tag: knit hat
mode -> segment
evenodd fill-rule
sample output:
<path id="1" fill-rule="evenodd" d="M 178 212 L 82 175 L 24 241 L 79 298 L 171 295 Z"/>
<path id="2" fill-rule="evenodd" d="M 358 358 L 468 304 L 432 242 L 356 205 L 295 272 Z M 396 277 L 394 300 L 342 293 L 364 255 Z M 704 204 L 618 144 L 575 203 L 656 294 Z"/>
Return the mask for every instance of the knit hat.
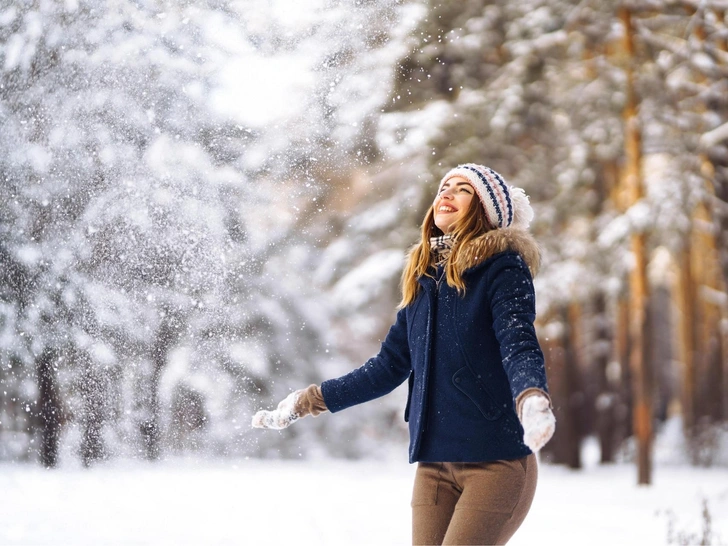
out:
<path id="1" fill-rule="evenodd" d="M 463 177 L 470 183 L 476 192 L 485 210 L 487 220 L 491 228 L 498 228 L 513 227 L 527 230 L 534 215 L 528 198 L 523 189 L 508 185 L 500 174 L 485 166 L 469 163 L 452 169 L 444 176 L 440 183 L 440 188 L 448 180 L 457 176 Z"/>

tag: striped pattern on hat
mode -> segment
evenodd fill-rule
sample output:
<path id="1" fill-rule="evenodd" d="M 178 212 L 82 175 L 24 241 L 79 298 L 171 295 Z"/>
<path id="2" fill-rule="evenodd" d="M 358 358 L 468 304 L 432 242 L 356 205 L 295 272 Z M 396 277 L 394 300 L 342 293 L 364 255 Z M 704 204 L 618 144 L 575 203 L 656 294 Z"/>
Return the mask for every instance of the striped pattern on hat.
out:
<path id="1" fill-rule="evenodd" d="M 502 176 L 494 170 L 478 164 L 469 163 L 461 165 L 449 171 L 440 182 L 440 188 L 447 181 L 458 176 L 462 177 L 469 182 L 477 194 L 485 210 L 487 220 L 491 228 L 517 227 L 527 229 L 533 217 L 533 211 L 530 206 L 528 198 L 522 189 L 508 185 Z"/>

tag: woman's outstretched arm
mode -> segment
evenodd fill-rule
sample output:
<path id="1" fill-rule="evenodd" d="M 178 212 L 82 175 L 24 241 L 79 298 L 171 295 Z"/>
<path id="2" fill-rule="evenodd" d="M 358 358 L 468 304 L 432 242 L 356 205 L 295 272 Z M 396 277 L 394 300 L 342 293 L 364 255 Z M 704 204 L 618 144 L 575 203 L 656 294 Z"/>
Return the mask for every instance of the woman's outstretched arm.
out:
<path id="1" fill-rule="evenodd" d="M 317 415 L 326 410 L 334 412 L 380 397 L 392 391 L 409 377 L 411 366 L 407 334 L 406 313 L 404 309 L 398 312 L 396 320 L 390 329 L 377 356 L 370 359 L 362 366 L 338 378 L 324 381 L 320 387 L 312 385 L 307 388 L 293 392 L 281 402 L 275 410 L 263 410 L 256 413 L 252 420 L 252 426 L 258 428 L 282 429 L 287 427 L 299 419 L 308 415 Z"/>

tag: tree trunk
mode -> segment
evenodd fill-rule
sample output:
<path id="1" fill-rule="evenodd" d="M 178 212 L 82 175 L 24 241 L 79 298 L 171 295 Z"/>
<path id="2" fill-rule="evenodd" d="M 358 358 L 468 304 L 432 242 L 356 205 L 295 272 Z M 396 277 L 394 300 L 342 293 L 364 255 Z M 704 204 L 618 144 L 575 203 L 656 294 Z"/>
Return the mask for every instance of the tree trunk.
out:
<path id="1" fill-rule="evenodd" d="M 723 345 L 723 333 L 720 325 L 728 316 L 725 301 L 727 297 L 726 262 L 721 263 L 720 240 L 721 217 L 715 204 L 720 198 L 721 188 L 716 166 L 725 165 L 725 159 L 717 155 L 718 165 L 710 158 L 709 150 L 699 153 L 700 172 L 705 182 L 705 197 L 693 210 L 690 240 L 691 250 L 693 254 L 692 270 L 694 305 L 696 318 L 694 363 L 695 367 L 695 411 L 693 427 L 700 421 L 710 426 L 724 418 L 722 389 L 724 380 Z M 703 50 L 714 49 L 724 53 L 728 47 L 724 33 L 716 31 L 716 23 L 721 22 L 725 31 L 725 12 L 717 8 L 690 6 L 686 9 L 694 21 L 691 32 Z M 725 114 L 725 106 L 721 112 L 720 102 L 702 100 L 697 102 L 697 113 L 706 119 L 706 113 L 710 107 L 714 114 Z M 712 76 L 701 70 L 694 70 L 695 82 L 701 87 L 710 89 Z M 706 133 L 713 127 L 703 126 L 700 131 Z"/>
<path id="2" fill-rule="evenodd" d="M 161 376 L 166 366 L 169 353 L 173 347 L 173 342 L 179 338 L 181 326 L 181 321 L 179 317 L 168 311 L 159 329 L 151 352 L 152 362 L 152 372 L 149 383 L 146 401 L 147 405 L 147 419 L 141 423 L 140 427 L 143 438 L 146 458 L 151 461 L 159 459 L 161 452 L 161 408 L 159 396 L 159 391 Z"/>
<path id="3" fill-rule="evenodd" d="M 596 296 L 594 303 L 595 325 L 594 345 L 596 349 L 594 357 L 594 366 L 597 383 L 597 393 L 595 401 L 597 434 L 600 447 L 600 463 L 602 464 L 614 462 L 617 445 L 617 413 L 619 405 L 619 398 L 618 387 L 620 374 L 616 373 L 615 365 L 611 359 L 611 349 L 613 342 L 608 320 L 605 296 L 601 293 Z"/>
<path id="4" fill-rule="evenodd" d="M 99 371 L 94 369 L 88 357 L 85 354 L 82 358 L 84 362 L 84 376 L 81 389 L 84 402 L 83 427 L 83 434 L 81 444 L 81 455 L 84 466 L 88 467 L 96 461 L 106 458 L 106 450 L 103 440 L 104 404 L 108 391 Z"/>
<path id="5" fill-rule="evenodd" d="M 724 339 L 721 323 L 726 318 L 725 291 L 715 236 L 711 230 L 705 227 L 714 225 L 708 207 L 700 202 L 693 211 L 691 231 L 685 242 L 677 298 L 680 305 L 680 355 L 683 366 L 683 402 L 684 432 L 692 459 L 693 464 L 711 464 L 715 454 L 710 451 L 718 449 L 707 441 L 714 433 L 712 427 L 725 418 L 724 388 L 725 384 Z"/>
<path id="6" fill-rule="evenodd" d="M 553 461 L 558 464 L 565 464 L 572 468 L 581 468 L 581 425 L 580 412 L 584 403 L 580 382 L 574 344 L 572 338 L 573 334 L 570 322 L 569 308 L 563 307 L 559 314 L 561 330 L 560 335 L 545 341 L 544 346 L 548 367 L 551 372 L 549 386 L 554 405 L 554 412 L 558 425 L 552 441 L 547 444 L 548 450 L 553 453 Z"/>
<path id="7" fill-rule="evenodd" d="M 617 303 L 617 324 L 618 334 L 616 338 L 617 343 L 615 348 L 616 360 L 619 366 L 619 377 L 613 380 L 618 381 L 618 387 L 622 401 L 621 409 L 618 413 L 618 425 L 621 430 L 620 441 L 634 435 L 633 424 L 631 417 L 633 413 L 633 402 L 632 383 L 631 379 L 632 375 L 629 362 L 631 347 L 629 332 L 630 325 L 629 306 L 628 299 L 620 298 Z M 617 373 L 610 373 L 614 377 Z"/>
<path id="8" fill-rule="evenodd" d="M 673 327 L 671 294 L 668 286 L 662 285 L 653 287 L 649 310 L 652 326 L 650 334 L 650 344 L 655 348 L 651 351 L 652 361 L 649 366 L 655 371 L 656 378 L 655 382 L 656 404 L 655 402 L 656 419 L 663 421 L 670 417 L 674 409 L 677 394 L 673 366 L 673 348 L 672 335 Z"/>
<path id="9" fill-rule="evenodd" d="M 648 298 L 647 291 L 645 233 L 636 232 L 631 235 L 631 247 L 633 263 L 629 277 L 630 345 L 630 367 L 632 378 L 633 406 L 633 425 L 637 442 L 638 484 L 651 484 L 652 412 L 652 392 L 651 375 L 648 369 L 647 349 L 646 344 L 649 332 L 647 327 L 648 317 L 647 308 Z M 638 115 L 638 102 L 634 85 L 634 72 L 635 54 L 631 11 L 626 7 L 621 7 L 619 13 L 624 32 L 623 49 L 625 56 L 626 88 L 626 99 L 623 115 L 625 131 L 625 167 L 623 175 L 623 185 L 628 208 L 637 203 L 643 196 L 641 173 L 642 160 L 641 139 Z"/>
<path id="10" fill-rule="evenodd" d="M 682 409 L 684 433 L 689 442 L 696 423 L 696 405 L 695 401 L 696 385 L 695 358 L 695 342 L 697 326 L 694 307 L 695 299 L 695 291 L 692 272 L 692 252 L 689 244 L 684 250 L 682 255 L 678 291 L 678 299 L 680 311 L 679 329 L 680 357 L 682 364 Z"/>
<path id="11" fill-rule="evenodd" d="M 570 468 L 578 469 L 582 468 L 581 453 L 581 444 L 583 424 L 582 417 L 585 402 L 580 378 L 578 332 L 578 322 L 581 317 L 579 304 L 571 304 L 564 316 L 564 322 L 566 326 L 563 339 L 564 347 L 565 369 L 568 393 L 568 423 L 570 440 L 568 444 L 567 463 Z"/>
<path id="12" fill-rule="evenodd" d="M 39 396 L 39 414 L 41 426 L 41 435 L 40 456 L 41 462 L 45 467 L 52 468 L 58 464 L 58 451 L 60 438 L 62 418 L 60 401 L 54 364 L 57 360 L 56 351 L 52 349 L 45 349 L 37 359 L 37 376 Z"/>

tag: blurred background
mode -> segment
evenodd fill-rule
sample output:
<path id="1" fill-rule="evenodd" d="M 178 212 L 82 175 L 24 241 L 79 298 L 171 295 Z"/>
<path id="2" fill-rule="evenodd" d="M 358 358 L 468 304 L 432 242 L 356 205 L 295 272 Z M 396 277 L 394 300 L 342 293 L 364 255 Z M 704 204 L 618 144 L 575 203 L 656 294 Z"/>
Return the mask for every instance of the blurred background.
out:
<path id="1" fill-rule="evenodd" d="M 579 469 L 586 441 L 597 447 L 601 463 L 634 461 L 640 483 L 650 483 L 654 457 L 703 466 L 728 464 L 728 3 L 724 0 L 523 0 L 347 0 L 216 0 L 165 2 L 153 0 L 16 0 L 0 8 L 0 459 L 50 467 L 69 463 L 90 466 L 108 459 L 162 459 L 178 455 L 211 458 L 406 458 L 407 431 L 402 418 L 407 387 L 369 404 L 304 422 L 282 433 L 249 429 L 253 412 L 274 405 L 292 390 L 348 372 L 376 353 L 394 317 L 404 259 L 443 173 L 462 161 L 486 164 L 528 192 L 537 215 L 531 229 L 543 249 L 543 267 L 537 279 L 538 324 L 558 426 L 541 459 Z"/>

